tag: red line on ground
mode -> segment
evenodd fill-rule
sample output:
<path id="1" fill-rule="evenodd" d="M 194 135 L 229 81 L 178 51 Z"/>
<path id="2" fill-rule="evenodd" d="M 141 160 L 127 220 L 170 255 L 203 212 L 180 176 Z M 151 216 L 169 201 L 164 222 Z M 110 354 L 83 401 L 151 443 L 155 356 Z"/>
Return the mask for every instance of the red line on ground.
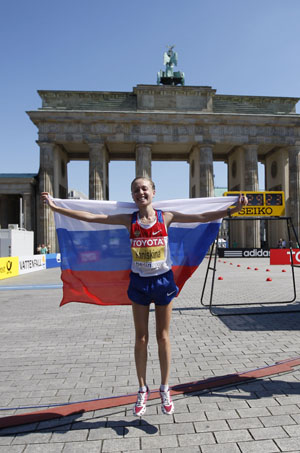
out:
<path id="1" fill-rule="evenodd" d="M 136 399 L 136 395 L 126 395 L 124 396 L 101 399 L 93 401 L 70 404 L 33 412 L 21 414 L 0 418 L 0 428 L 5 428 L 48 420 L 78 414 L 126 405 L 135 403 Z M 284 360 L 269 366 L 245 372 L 216 377 L 174 386 L 169 390 L 172 396 L 200 391 L 202 390 L 216 388 L 228 385 L 236 384 L 289 371 L 293 371 L 293 367 L 300 365 L 300 357 Z M 160 398 L 159 391 L 156 390 L 150 393 L 149 400 Z"/>

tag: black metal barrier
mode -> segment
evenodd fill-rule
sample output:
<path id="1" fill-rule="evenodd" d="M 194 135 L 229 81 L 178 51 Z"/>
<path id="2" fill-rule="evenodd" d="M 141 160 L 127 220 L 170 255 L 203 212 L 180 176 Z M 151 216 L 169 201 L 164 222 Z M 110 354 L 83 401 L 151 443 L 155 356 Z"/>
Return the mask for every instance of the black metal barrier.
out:
<path id="1" fill-rule="evenodd" d="M 294 268 L 300 266 L 294 263 L 293 256 L 293 249 L 292 234 L 294 237 L 294 241 L 299 249 L 300 247 L 298 237 L 292 221 L 291 217 L 264 217 L 263 220 L 268 221 L 285 221 L 288 235 L 288 245 L 287 249 L 290 249 L 290 256 L 291 262 L 290 262 L 292 278 L 292 284 L 293 296 L 291 300 L 283 301 L 246 302 L 232 303 L 213 303 L 214 288 L 215 282 L 215 276 L 217 268 L 217 257 L 219 234 L 211 248 L 203 286 L 200 300 L 202 305 L 209 308 L 211 314 L 217 316 L 232 316 L 253 314 L 257 315 L 275 313 L 282 313 L 282 310 L 270 310 L 266 311 L 260 310 L 252 311 L 247 308 L 247 310 L 243 312 L 233 312 L 231 309 L 230 312 L 222 312 L 218 313 L 213 310 L 219 307 L 224 307 L 259 306 L 276 305 L 292 304 L 296 299 L 296 286 Z M 261 217 L 235 217 L 231 218 L 224 218 L 223 221 L 233 222 L 242 221 L 253 221 L 262 220 Z M 209 299 L 209 303 L 205 304 L 204 299 L 209 273 L 212 270 L 212 278 Z M 295 309 L 284 310 L 285 313 L 289 313 L 300 312 L 300 309 Z"/>

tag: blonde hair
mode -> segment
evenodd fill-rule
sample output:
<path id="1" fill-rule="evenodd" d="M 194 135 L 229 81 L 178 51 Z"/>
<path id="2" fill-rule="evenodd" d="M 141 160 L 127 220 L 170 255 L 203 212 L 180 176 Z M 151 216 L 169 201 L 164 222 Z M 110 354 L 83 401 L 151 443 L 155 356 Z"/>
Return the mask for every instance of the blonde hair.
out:
<path id="1" fill-rule="evenodd" d="M 151 178 L 142 176 L 137 176 L 131 183 L 131 192 L 133 188 L 133 185 L 137 180 L 142 179 L 148 181 L 151 185 L 152 189 L 155 190 L 155 184 L 152 180 Z"/>

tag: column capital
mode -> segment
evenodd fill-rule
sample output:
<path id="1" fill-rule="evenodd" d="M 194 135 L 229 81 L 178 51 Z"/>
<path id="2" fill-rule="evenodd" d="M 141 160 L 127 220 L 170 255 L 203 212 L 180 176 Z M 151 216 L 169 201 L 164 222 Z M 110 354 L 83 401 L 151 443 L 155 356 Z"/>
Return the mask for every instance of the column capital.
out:
<path id="1" fill-rule="evenodd" d="M 89 160 L 101 160 L 104 158 L 107 163 L 111 162 L 110 161 L 109 153 L 105 144 L 100 142 L 90 142 L 88 143 L 89 149 Z"/>
<path id="2" fill-rule="evenodd" d="M 36 142 L 39 146 L 44 145 L 54 145 L 55 143 L 56 142 L 48 141 L 40 140 L 36 140 Z"/>
<path id="3" fill-rule="evenodd" d="M 40 172 L 43 171 L 47 171 L 47 173 L 52 175 L 53 177 L 54 167 L 54 155 L 56 143 L 52 142 L 37 141 L 38 144 L 40 148 Z"/>
<path id="4" fill-rule="evenodd" d="M 57 146 L 55 142 L 42 141 L 38 140 L 36 142 L 40 148 L 40 150 L 53 150 L 55 146 Z"/>
<path id="5" fill-rule="evenodd" d="M 93 159 L 97 159 L 97 154 L 99 154 L 99 155 L 104 152 L 107 152 L 105 144 L 100 140 L 95 141 L 91 140 L 88 140 L 84 143 L 88 146 L 89 156 L 89 160 Z"/>
<path id="6" fill-rule="evenodd" d="M 248 144 L 244 144 L 240 147 L 247 149 L 249 149 L 258 150 L 256 149 L 260 146 L 257 144 L 250 143 Z"/>
<path id="7" fill-rule="evenodd" d="M 146 149 L 152 150 L 152 144 L 146 143 L 136 143 L 135 148 L 135 150 L 137 150 L 141 148 Z"/>
<path id="8" fill-rule="evenodd" d="M 196 149 L 200 150 L 205 149 L 213 150 L 214 146 L 214 144 L 206 143 L 196 143 L 192 146 L 192 150 Z"/>
<path id="9" fill-rule="evenodd" d="M 296 145 L 298 144 L 295 144 L 290 146 L 289 145 L 288 150 L 289 154 L 295 153 L 296 154 L 300 152 L 300 144 Z"/>
<path id="10" fill-rule="evenodd" d="M 90 150 L 91 149 L 103 149 L 104 146 L 105 147 L 105 143 L 100 141 L 94 142 L 89 142 L 91 141 L 87 142 L 87 144 Z"/>

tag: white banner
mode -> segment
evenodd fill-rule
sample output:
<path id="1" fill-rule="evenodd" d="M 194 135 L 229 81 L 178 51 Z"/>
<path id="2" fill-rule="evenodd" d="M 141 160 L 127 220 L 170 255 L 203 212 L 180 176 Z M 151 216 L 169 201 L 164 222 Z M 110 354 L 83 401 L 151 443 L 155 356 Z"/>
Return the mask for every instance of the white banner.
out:
<path id="1" fill-rule="evenodd" d="M 41 270 L 46 269 L 46 255 L 42 254 L 37 255 L 25 256 L 19 257 L 19 274 L 23 274 Z"/>

